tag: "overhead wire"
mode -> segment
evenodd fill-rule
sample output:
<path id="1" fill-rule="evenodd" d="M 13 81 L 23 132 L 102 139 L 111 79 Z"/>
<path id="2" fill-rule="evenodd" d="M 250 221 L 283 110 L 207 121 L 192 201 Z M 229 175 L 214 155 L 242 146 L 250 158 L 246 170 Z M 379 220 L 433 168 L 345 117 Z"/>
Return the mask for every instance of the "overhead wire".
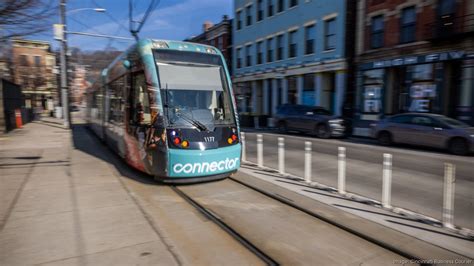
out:
<path id="1" fill-rule="evenodd" d="M 138 39 L 138 33 L 140 32 L 146 21 L 151 14 L 159 4 L 161 0 L 152 0 L 145 13 L 140 21 L 135 21 L 133 18 L 133 7 L 134 5 L 132 4 L 133 0 L 129 0 L 129 27 L 130 33 L 134 36 L 137 41 Z M 133 24 L 137 23 L 138 27 L 135 28 Z"/>

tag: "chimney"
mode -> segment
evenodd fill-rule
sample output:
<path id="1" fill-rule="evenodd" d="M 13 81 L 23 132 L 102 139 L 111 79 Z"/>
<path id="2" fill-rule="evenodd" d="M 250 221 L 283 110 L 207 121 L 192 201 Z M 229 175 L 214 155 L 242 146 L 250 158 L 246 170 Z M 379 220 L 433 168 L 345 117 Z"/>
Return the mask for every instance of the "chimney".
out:
<path id="1" fill-rule="evenodd" d="M 223 21 L 227 21 L 229 19 L 228 15 L 223 15 Z"/>
<path id="2" fill-rule="evenodd" d="M 209 30 L 213 25 L 213 23 L 209 21 L 205 21 L 203 25 L 203 32 L 205 32 Z"/>

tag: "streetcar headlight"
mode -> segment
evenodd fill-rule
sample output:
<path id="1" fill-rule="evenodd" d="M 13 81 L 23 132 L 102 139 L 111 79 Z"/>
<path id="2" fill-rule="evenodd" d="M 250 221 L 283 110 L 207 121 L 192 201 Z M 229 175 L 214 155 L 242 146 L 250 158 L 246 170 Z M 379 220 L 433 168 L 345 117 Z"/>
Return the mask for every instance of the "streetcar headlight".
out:
<path id="1" fill-rule="evenodd" d="M 216 54 L 216 51 L 215 50 L 211 48 L 207 48 L 206 51 L 208 53 Z"/>
<path id="2" fill-rule="evenodd" d="M 232 138 L 228 138 L 228 140 L 227 140 L 229 144 L 232 144 L 233 142 Z"/>
<path id="3" fill-rule="evenodd" d="M 168 44 L 166 42 L 160 41 L 157 41 L 153 42 L 153 47 L 156 48 L 169 48 Z"/>

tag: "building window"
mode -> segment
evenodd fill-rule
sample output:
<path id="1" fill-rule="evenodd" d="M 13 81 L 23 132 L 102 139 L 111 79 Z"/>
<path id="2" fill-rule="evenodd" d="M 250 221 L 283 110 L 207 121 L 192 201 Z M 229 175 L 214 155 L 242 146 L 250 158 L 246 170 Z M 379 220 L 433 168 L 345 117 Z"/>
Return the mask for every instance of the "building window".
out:
<path id="1" fill-rule="evenodd" d="M 290 8 L 295 6 L 298 5 L 298 0 L 290 0 L 289 6 Z"/>
<path id="2" fill-rule="evenodd" d="M 288 57 L 291 58 L 296 57 L 297 53 L 297 46 L 296 37 L 297 31 L 291 31 L 290 33 L 289 31 L 288 44 L 289 49 L 288 52 Z"/>
<path id="3" fill-rule="evenodd" d="M 273 16 L 274 8 L 274 3 L 273 5 L 274 0 L 267 0 L 267 16 L 269 17 Z"/>
<path id="4" fill-rule="evenodd" d="M 385 2 L 385 0 L 372 0 L 371 3 L 371 5 L 377 5 Z"/>
<path id="5" fill-rule="evenodd" d="M 21 66 L 26 66 L 30 65 L 28 63 L 27 55 L 20 55 L 19 60 L 20 67 Z"/>
<path id="6" fill-rule="evenodd" d="M 257 3 L 257 21 L 261 21 L 263 19 L 264 11 L 263 4 L 263 0 L 258 0 Z"/>
<path id="7" fill-rule="evenodd" d="M 305 54 L 313 54 L 315 51 L 314 47 L 315 41 L 315 24 L 308 26 L 305 29 Z"/>
<path id="8" fill-rule="evenodd" d="M 223 42 L 224 40 L 224 36 L 219 36 L 217 41 L 218 41 L 217 45 L 218 49 L 223 50 L 224 48 Z"/>
<path id="9" fill-rule="evenodd" d="M 328 50 L 335 49 L 336 45 L 336 21 L 334 17 L 333 19 L 332 19 L 325 21 L 325 50 Z"/>
<path id="10" fill-rule="evenodd" d="M 439 14 L 440 16 L 451 15 L 455 14 L 456 8 L 456 0 L 440 0 L 438 4 L 439 6 Z"/>
<path id="11" fill-rule="evenodd" d="M 251 53 L 251 45 L 247 45 L 245 48 L 246 64 L 247 67 L 251 66 L 251 60 L 252 62 Z"/>
<path id="12" fill-rule="evenodd" d="M 246 7 L 246 26 L 248 26 L 252 25 L 252 7 L 251 5 Z"/>
<path id="13" fill-rule="evenodd" d="M 371 48 L 378 48 L 383 47 L 384 43 L 384 18 L 382 14 L 378 16 L 372 18 L 371 31 Z"/>
<path id="14" fill-rule="evenodd" d="M 34 56 L 34 63 L 36 67 L 40 67 L 41 63 L 41 57 L 39 56 Z"/>
<path id="15" fill-rule="evenodd" d="M 271 38 L 267 40 L 267 54 L 266 59 L 268 63 L 273 61 L 274 45 L 274 40 L 275 39 Z"/>
<path id="16" fill-rule="evenodd" d="M 400 37 L 400 42 L 403 43 L 407 43 L 415 41 L 416 29 L 416 11 L 414 5 L 413 7 L 409 7 L 402 10 Z"/>
<path id="17" fill-rule="evenodd" d="M 263 42 L 261 41 L 259 42 L 258 42 L 256 46 L 257 60 L 257 64 L 262 64 L 263 62 Z"/>
<path id="18" fill-rule="evenodd" d="M 277 12 L 279 13 L 284 11 L 284 0 L 276 0 L 278 1 Z"/>
<path id="19" fill-rule="evenodd" d="M 283 40 L 283 35 L 279 35 L 278 37 L 277 35 L 277 60 L 282 60 L 283 58 L 283 51 L 284 47 Z"/>
<path id="20" fill-rule="evenodd" d="M 242 50 L 243 49 L 239 48 L 236 50 L 237 56 L 236 54 L 237 60 L 237 66 L 236 66 L 238 69 L 242 67 Z"/>
<path id="21" fill-rule="evenodd" d="M 238 11 L 236 14 L 236 21 L 237 25 L 236 26 L 237 30 L 240 30 L 242 27 L 242 11 Z"/>

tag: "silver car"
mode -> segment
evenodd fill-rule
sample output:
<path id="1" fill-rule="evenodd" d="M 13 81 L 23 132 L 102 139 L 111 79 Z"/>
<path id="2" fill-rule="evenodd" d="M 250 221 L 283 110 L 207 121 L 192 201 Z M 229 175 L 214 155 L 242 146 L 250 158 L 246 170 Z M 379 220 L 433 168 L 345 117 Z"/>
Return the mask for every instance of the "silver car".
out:
<path id="1" fill-rule="evenodd" d="M 371 131 L 372 137 L 376 138 L 381 145 L 389 145 L 393 143 L 399 143 L 419 145 L 447 149 L 454 154 L 461 155 L 465 155 L 470 152 L 474 152 L 474 128 L 462 122 L 442 115 L 432 114 L 406 113 L 387 118 L 371 125 Z"/>

